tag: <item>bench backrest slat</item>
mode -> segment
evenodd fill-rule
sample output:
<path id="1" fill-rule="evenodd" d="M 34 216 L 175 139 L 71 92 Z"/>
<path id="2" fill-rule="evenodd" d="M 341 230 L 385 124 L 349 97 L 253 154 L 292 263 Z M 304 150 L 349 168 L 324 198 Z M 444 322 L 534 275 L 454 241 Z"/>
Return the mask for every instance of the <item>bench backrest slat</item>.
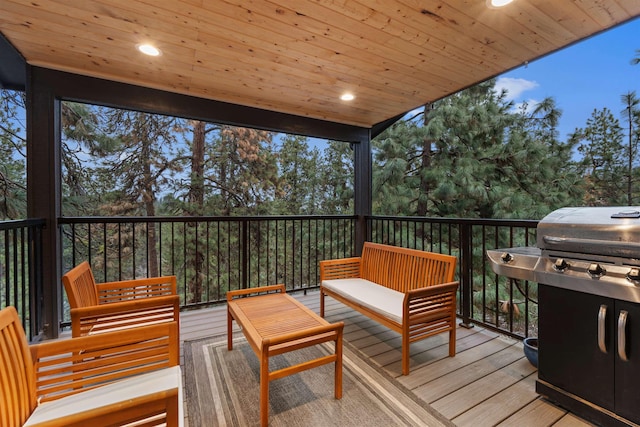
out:
<path id="1" fill-rule="evenodd" d="M 437 284 L 452 282 L 454 278 L 457 258 L 453 256 L 442 254 L 369 242 L 365 242 L 363 249 L 360 277 L 400 292 L 426 287 Z"/>
<path id="2" fill-rule="evenodd" d="M 32 367 L 32 361 L 22 324 L 14 307 L 9 306 L 0 311 L 0 425 L 8 427 L 21 427 L 31 414 L 37 405 L 36 394 L 36 382 Z"/>

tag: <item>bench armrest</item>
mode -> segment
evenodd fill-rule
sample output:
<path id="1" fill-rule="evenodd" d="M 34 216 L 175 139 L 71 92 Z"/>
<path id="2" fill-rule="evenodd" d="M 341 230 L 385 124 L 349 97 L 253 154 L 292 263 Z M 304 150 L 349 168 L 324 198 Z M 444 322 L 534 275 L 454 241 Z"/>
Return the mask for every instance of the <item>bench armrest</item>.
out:
<path id="1" fill-rule="evenodd" d="M 457 291 L 460 283 L 456 281 L 412 290 L 406 292 L 404 300 L 403 315 L 407 318 L 414 319 L 427 317 L 431 318 L 438 317 L 445 317 L 451 315 L 455 316 Z"/>
<path id="2" fill-rule="evenodd" d="M 407 298 L 411 299 L 421 297 L 428 297 L 436 295 L 449 293 L 453 292 L 456 293 L 459 286 L 459 281 L 452 282 L 446 283 L 416 289 L 410 290 L 406 292 Z"/>
<path id="3" fill-rule="evenodd" d="M 102 283 L 96 284 L 96 289 L 98 296 L 99 304 L 107 304 L 119 301 L 173 295 L 177 295 L 177 287 L 176 276 L 163 276 L 129 280 Z"/>
<path id="4" fill-rule="evenodd" d="M 320 282 L 327 280 L 350 278 L 356 278 L 360 277 L 360 273 L 361 257 L 352 257 L 350 258 L 335 259 L 329 260 L 324 260 L 319 262 L 320 272 Z"/>
<path id="5" fill-rule="evenodd" d="M 179 322 L 180 299 L 178 295 L 168 295 L 149 298 L 143 298 L 110 303 L 95 306 L 75 308 L 70 310 L 72 327 L 72 337 L 78 337 L 92 333 L 102 333 L 108 331 L 124 329 L 129 327 L 175 321 Z"/>

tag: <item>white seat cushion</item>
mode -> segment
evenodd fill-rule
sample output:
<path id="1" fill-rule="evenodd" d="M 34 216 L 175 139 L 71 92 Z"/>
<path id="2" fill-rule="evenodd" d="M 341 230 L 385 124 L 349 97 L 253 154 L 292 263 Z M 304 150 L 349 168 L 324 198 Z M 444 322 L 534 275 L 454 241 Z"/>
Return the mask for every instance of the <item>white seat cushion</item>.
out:
<path id="1" fill-rule="evenodd" d="M 62 418 L 73 414 L 98 408 L 120 402 L 167 390 L 178 388 L 178 404 L 179 424 L 183 425 L 184 416 L 183 412 L 182 377 L 180 366 L 172 367 L 134 376 L 99 387 L 38 405 L 23 427 L 26 427 L 53 420 Z"/>
<path id="2" fill-rule="evenodd" d="M 348 279 L 342 279 L 326 280 L 322 282 L 322 286 L 341 296 L 358 303 L 367 308 L 397 323 L 402 324 L 404 294 L 400 292 L 393 290 L 364 279 L 356 278 L 350 278 Z"/>

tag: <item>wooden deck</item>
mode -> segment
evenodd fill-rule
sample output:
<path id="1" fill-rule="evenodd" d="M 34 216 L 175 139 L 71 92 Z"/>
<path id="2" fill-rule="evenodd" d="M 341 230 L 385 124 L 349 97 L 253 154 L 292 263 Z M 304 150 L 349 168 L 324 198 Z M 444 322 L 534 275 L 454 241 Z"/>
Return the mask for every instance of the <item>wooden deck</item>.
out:
<path id="1" fill-rule="evenodd" d="M 592 425 L 543 399 L 535 391 L 536 370 L 524 357 L 521 342 L 478 327 L 467 329 L 459 326 L 457 333 L 457 355 L 452 358 L 448 357 L 447 334 L 442 334 L 411 345 L 411 373 L 407 376 L 401 376 L 401 345 L 400 335 L 384 327 L 353 310 L 327 297 L 326 319 L 332 322 L 341 320 L 345 322 L 344 338 L 370 357 L 386 371 L 458 426 L 550 426 L 563 427 Z M 226 333 L 226 305 L 213 308 L 181 312 L 181 340 L 192 340 Z M 293 295 L 315 312 L 319 314 L 319 292 L 312 292 Z"/>

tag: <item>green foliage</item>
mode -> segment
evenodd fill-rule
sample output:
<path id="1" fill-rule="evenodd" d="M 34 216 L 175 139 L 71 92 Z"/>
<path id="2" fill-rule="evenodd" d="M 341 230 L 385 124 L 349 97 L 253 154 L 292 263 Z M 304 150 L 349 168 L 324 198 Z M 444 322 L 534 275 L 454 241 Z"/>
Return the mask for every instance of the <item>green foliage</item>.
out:
<path id="1" fill-rule="evenodd" d="M 23 93 L 5 90 L 0 90 L 0 159 L 0 215 L 1 219 L 17 219 L 26 218 L 26 149 L 25 98 Z"/>
<path id="2" fill-rule="evenodd" d="M 539 218 L 554 209 L 578 201 L 580 178 L 571 160 L 572 144 L 563 144 L 558 141 L 556 127 L 560 113 L 550 98 L 535 107 L 514 110 L 513 105 L 505 100 L 505 94 L 496 94 L 491 81 L 454 95 L 426 107 L 420 124 L 415 117 L 407 121 L 400 121 L 374 140 L 374 170 L 380 170 L 374 177 L 374 213 L 445 217 L 496 218 Z"/>
<path id="3" fill-rule="evenodd" d="M 618 120 L 609 109 L 605 108 L 601 110 L 594 110 L 591 116 L 587 121 L 586 127 L 577 129 L 571 138 L 579 143 L 578 150 L 583 156 L 579 166 L 585 178 L 587 187 L 585 204 L 592 206 L 618 205 L 627 203 L 622 179 L 617 179 L 625 172 L 625 159 L 623 141 L 623 132 Z"/>

